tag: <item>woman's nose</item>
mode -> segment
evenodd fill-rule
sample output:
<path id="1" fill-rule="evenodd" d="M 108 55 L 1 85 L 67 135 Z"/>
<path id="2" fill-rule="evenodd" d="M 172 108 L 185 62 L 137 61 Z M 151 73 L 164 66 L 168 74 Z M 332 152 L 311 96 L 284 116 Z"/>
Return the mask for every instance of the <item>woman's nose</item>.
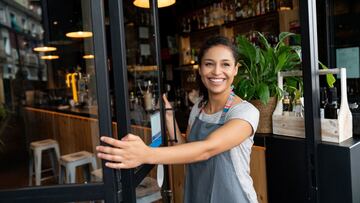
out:
<path id="1" fill-rule="evenodd" d="M 220 74 L 221 74 L 222 69 L 220 65 L 221 64 L 217 64 L 217 66 L 216 64 L 213 70 L 213 74 L 217 75 Z"/>

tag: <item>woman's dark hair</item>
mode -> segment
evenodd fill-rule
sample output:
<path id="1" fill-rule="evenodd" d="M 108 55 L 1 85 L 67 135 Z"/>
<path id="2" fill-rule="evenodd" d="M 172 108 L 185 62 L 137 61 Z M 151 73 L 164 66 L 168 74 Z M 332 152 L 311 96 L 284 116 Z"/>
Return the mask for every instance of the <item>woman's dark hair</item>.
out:
<path id="1" fill-rule="evenodd" d="M 235 63 L 236 63 L 238 57 L 237 50 L 233 43 L 227 38 L 223 36 L 215 36 L 208 38 L 202 45 L 199 51 L 199 56 L 198 54 L 200 69 L 201 67 L 201 62 L 204 55 L 209 49 L 213 47 L 218 45 L 222 45 L 229 48 L 231 51 L 234 57 Z M 199 74 L 198 72 L 197 75 L 197 80 L 199 88 L 199 95 L 202 96 L 202 100 L 200 102 L 198 107 L 201 108 L 208 100 L 208 91 L 204 84 L 203 83 Z"/>

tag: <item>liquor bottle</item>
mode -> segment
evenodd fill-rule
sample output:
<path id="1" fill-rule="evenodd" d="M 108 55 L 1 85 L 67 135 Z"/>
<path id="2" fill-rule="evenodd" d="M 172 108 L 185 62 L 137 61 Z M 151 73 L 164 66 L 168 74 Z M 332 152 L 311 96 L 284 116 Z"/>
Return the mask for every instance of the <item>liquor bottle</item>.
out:
<path id="1" fill-rule="evenodd" d="M 328 104 L 326 105 L 325 112 L 325 118 L 332 119 L 337 119 L 338 115 L 338 106 L 337 99 L 338 99 L 337 95 L 337 91 L 336 87 L 333 87 L 329 89 L 329 96 L 328 100 L 329 100 Z"/>
<path id="2" fill-rule="evenodd" d="M 196 15 L 193 15 L 191 19 L 191 29 L 192 31 L 197 30 L 198 26 L 197 18 Z"/>
<path id="3" fill-rule="evenodd" d="M 289 116 L 289 112 L 291 111 L 290 98 L 288 93 L 286 92 L 284 93 L 283 104 L 283 115 L 288 116 Z"/>
<path id="4" fill-rule="evenodd" d="M 265 0 L 265 11 L 266 13 L 270 12 L 270 0 Z"/>
<path id="5" fill-rule="evenodd" d="M 130 110 L 133 110 L 134 109 L 135 101 L 135 97 L 134 92 L 131 91 L 130 93 L 129 104 Z"/>
<path id="6" fill-rule="evenodd" d="M 223 16 L 224 22 L 225 24 L 229 22 L 230 20 L 229 21 L 230 12 L 229 8 L 227 4 L 226 3 L 223 9 Z"/>
<path id="7" fill-rule="evenodd" d="M 242 13 L 242 9 L 240 1 L 239 3 L 238 1 L 235 9 L 235 16 L 238 20 L 239 19 L 243 17 Z"/>
<path id="8" fill-rule="evenodd" d="M 250 17 L 255 16 L 255 12 L 256 12 L 254 8 L 255 8 L 254 5 L 254 4 L 252 0 L 248 0 L 248 12 L 247 16 Z"/>
<path id="9" fill-rule="evenodd" d="M 255 15 L 257 16 L 261 15 L 261 10 L 260 1 L 258 0 L 255 4 Z"/>
<path id="10" fill-rule="evenodd" d="M 269 0 L 269 11 L 271 12 L 276 10 L 276 1 L 274 0 Z"/>
<path id="11" fill-rule="evenodd" d="M 300 98 L 299 98 L 295 100 L 295 104 L 293 108 L 293 112 L 295 112 L 295 117 L 303 117 L 303 108 L 302 103 Z"/>
<path id="12" fill-rule="evenodd" d="M 326 106 L 328 103 L 327 92 L 325 87 L 321 87 L 323 88 L 320 88 L 320 118 L 325 118 L 325 110 Z"/>
<path id="13" fill-rule="evenodd" d="M 209 25 L 209 20 L 207 14 L 207 10 L 205 9 L 203 9 L 203 29 L 208 27 Z"/>
<path id="14" fill-rule="evenodd" d="M 235 16 L 236 18 L 235 13 L 234 5 L 230 4 L 229 11 L 229 21 L 232 21 L 230 22 L 235 21 Z"/>
<path id="15" fill-rule="evenodd" d="M 260 0 L 260 11 L 261 9 L 260 14 L 263 15 L 267 12 L 266 11 L 265 0 Z"/>

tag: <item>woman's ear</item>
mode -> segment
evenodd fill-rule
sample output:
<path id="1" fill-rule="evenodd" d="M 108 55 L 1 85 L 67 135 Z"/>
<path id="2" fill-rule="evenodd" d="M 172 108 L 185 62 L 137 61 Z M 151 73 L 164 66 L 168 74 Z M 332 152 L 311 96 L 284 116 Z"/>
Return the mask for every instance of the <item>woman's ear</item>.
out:
<path id="1" fill-rule="evenodd" d="M 235 68 L 235 75 L 237 75 L 239 67 L 240 67 L 240 65 L 237 61 L 236 63 Z"/>

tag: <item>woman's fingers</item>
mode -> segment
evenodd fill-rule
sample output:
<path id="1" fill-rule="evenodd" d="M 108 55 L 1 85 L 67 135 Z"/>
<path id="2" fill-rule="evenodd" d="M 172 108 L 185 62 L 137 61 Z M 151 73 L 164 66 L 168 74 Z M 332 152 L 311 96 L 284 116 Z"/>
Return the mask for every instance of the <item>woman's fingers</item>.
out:
<path id="1" fill-rule="evenodd" d="M 108 137 L 101 137 L 101 141 L 111 146 L 97 146 L 96 149 L 98 152 L 97 156 L 102 159 L 109 161 L 109 167 L 118 169 L 121 168 L 133 168 L 138 166 L 148 161 L 149 150 L 150 147 L 147 146 L 140 137 L 132 134 L 128 134 L 120 140 L 115 139 Z"/>
<path id="2" fill-rule="evenodd" d="M 97 156 L 102 159 L 114 162 L 122 162 L 125 160 L 121 157 L 123 156 L 118 155 L 108 154 L 102 153 L 98 153 Z"/>
<path id="3" fill-rule="evenodd" d="M 127 147 L 127 143 L 123 141 L 115 139 L 110 137 L 103 136 L 99 139 L 102 141 L 103 141 L 103 142 L 115 147 L 121 148 L 125 148 Z"/>
<path id="4" fill-rule="evenodd" d="M 108 162 L 104 164 L 106 165 L 104 166 L 110 167 L 108 168 L 119 169 L 126 169 L 131 168 L 126 165 L 122 163 L 118 163 Z"/>

